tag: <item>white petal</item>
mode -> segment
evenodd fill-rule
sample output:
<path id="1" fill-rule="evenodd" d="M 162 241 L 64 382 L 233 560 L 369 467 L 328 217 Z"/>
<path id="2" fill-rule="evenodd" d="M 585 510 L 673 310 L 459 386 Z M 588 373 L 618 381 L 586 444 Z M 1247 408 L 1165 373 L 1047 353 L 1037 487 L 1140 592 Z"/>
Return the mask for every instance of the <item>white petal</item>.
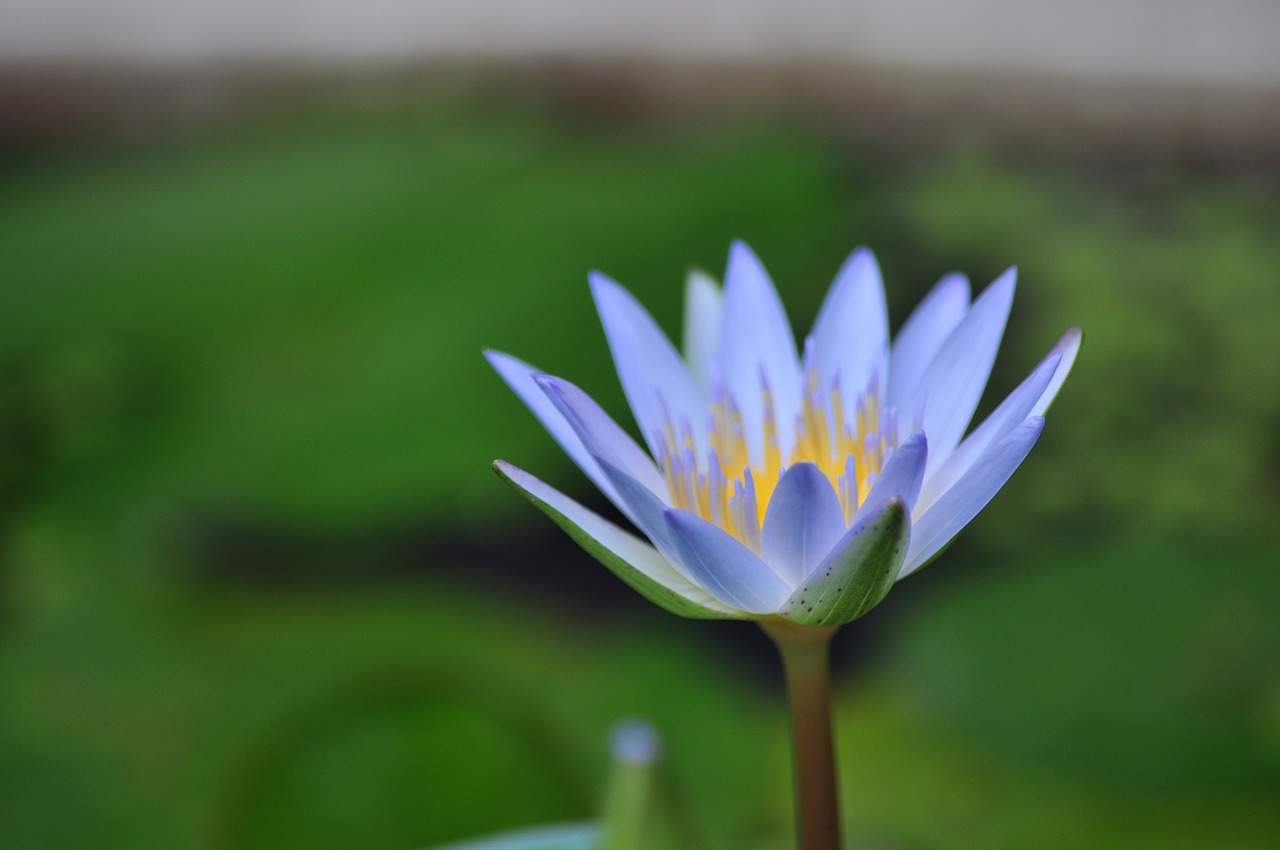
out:
<path id="1" fill-rule="evenodd" d="M 594 272 L 590 276 L 592 291 L 622 386 L 645 440 L 655 457 L 661 454 L 661 444 L 658 437 L 669 423 L 679 435 L 686 426 L 692 431 L 699 450 L 705 448 L 709 400 L 698 388 L 682 359 L 648 313 L 624 288 L 604 275 Z"/>
<path id="2" fill-rule="evenodd" d="M 900 407 L 910 396 L 939 349 L 963 318 L 969 307 L 970 292 L 968 279 L 962 274 L 952 273 L 943 277 L 926 296 L 907 319 L 893 343 L 890 359 L 887 394 L 887 403 L 893 407 Z M 900 414 L 914 415 L 914 411 L 899 410 Z"/>
<path id="3" fill-rule="evenodd" d="M 695 383 L 706 397 L 711 397 L 710 365 L 718 347 L 723 303 L 723 296 L 717 283 L 707 274 L 699 270 L 692 270 L 687 277 L 685 305 L 684 355 Z"/>
<path id="4" fill-rule="evenodd" d="M 489 350 L 484 352 L 486 358 L 508 385 L 526 405 L 561 447 L 600 490 L 616 505 L 619 501 L 617 493 L 592 458 L 573 428 L 535 381 L 535 376 L 542 373 L 522 361 L 500 352 Z"/>
<path id="5" fill-rule="evenodd" d="M 1045 419 L 1033 416 L 1022 422 L 1002 440 L 989 448 L 970 469 L 966 475 L 934 503 L 912 526 L 911 543 L 901 575 L 907 575 L 927 562 L 986 506 L 1013 473 L 1034 445 L 1043 429 Z"/>
<path id="6" fill-rule="evenodd" d="M 826 476 L 812 463 L 797 463 L 784 472 L 771 495 L 761 531 L 760 553 L 762 559 L 793 587 L 797 586 L 827 555 L 845 531 L 842 509 L 835 492 Z"/>
<path id="7" fill-rule="evenodd" d="M 734 614 L 733 610 L 723 605 L 683 575 L 652 546 L 614 525 L 529 473 L 503 461 L 496 461 L 494 469 L 577 539 L 590 552 L 631 585 L 659 604 L 678 613 L 697 616 L 698 612 L 680 604 L 679 600 L 652 595 L 651 590 L 628 573 L 628 568 L 696 606 L 718 614 Z M 610 562 L 606 553 L 616 556 L 622 563 Z M 588 539 L 581 539 L 575 530 Z"/>
<path id="8" fill-rule="evenodd" d="M 873 512 L 879 511 L 884 503 L 891 498 L 899 498 L 905 506 L 909 517 L 920 493 L 928 456 L 928 446 L 925 432 L 918 431 L 894 450 L 853 519 L 855 524 Z"/>
<path id="9" fill-rule="evenodd" d="M 780 449 L 784 457 L 788 456 L 794 439 L 794 426 L 801 400 L 800 372 L 792 330 L 776 290 L 755 254 L 742 242 L 733 242 L 725 279 L 724 305 L 717 361 L 719 373 L 742 413 L 745 434 L 752 463 L 762 463 L 764 454 L 764 400 L 761 383 L 763 378 L 772 394 Z"/>
<path id="10" fill-rule="evenodd" d="M 898 412 L 900 416 L 914 417 L 918 409 L 924 413 L 920 425 L 928 435 L 930 450 L 928 473 L 938 468 L 956 447 L 968 426 L 989 377 L 1004 330 L 1013 298 L 1016 271 L 1011 268 L 986 289 L 938 351 L 920 381 L 905 409 Z"/>
<path id="11" fill-rule="evenodd" d="M 824 301 L 813 328 L 814 356 L 824 388 L 838 378 L 843 397 L 849 405 L 845 416 L 851 416 L 856 399 L 866 388 L 872 376 L 874 362 L 888 346 L 888 319 L 881 273 L 873 254 L 865 248 L 858 248 L 844 263 Z"/>
<path id="12" fill-rule="evenodd" d="M 760 614 L 774 612 L 790 593 L 790 588 L 770 567 L 732 536 L 689 512 L 672 509 L 665 513 L 670 540 L 682 556 L 683 564 L 693 578 L 709 592 L 725 604 L 749 613 Z"/>

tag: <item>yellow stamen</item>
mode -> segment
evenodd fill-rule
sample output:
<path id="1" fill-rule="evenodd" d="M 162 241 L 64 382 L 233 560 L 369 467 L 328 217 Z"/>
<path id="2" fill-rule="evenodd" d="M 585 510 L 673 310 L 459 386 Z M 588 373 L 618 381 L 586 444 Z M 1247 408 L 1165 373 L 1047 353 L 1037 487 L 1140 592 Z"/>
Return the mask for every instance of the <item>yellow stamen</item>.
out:
<path id="1" fill-rule="evenodd" d="M 685 423 L 678 438 L 675 424 L 668 422 L 663 432 L 660 465 L 672 506 L 692 511 L 740 540 L 754 550 L 758 549 L 760 529 L 772 495 L 783 472 L 783 450 L 779 443 L 775 406 L 769 387 L 762 387 L 763 433 L 762 461 L 751 464 L 741 411 L 727 391 L 718 391 L 710 410 L 709 451 L 700 458 L 690 427 Z M 865 500 L 887 454 L 897 445 L 891 419 L 881 408 L 877 385 L 873 382 L 858 399 L 851 422 L 846 422 L 844 404 L 838 382 L 824 389 L 816 370 L 808 369 L 805 378 L 804 395 L 794 429 L 794 441 L 787 458 L 788 466 L 803 462 L 814 463 L 831 482 L 848 523 L 861 503 Z"/>

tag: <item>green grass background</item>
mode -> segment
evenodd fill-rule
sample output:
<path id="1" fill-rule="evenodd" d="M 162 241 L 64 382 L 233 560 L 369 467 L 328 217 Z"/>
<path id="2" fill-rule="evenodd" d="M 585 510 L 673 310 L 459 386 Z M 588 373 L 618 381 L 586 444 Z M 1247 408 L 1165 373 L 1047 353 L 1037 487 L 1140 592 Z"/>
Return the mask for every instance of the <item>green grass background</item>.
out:
<path id="1" fill-rule="evenodd" d="M 767 644 L 748 625 L 680 622 L 629 594 L 487 471 L 502 456 L 589 501 L 589 487 L 482 361 L 482 347 L 502 348 L 579 383 L 625 422 L 625 409 L 584 281 L 590 267 L 620 279 L 676 334 L 685 272 L 695 265 L 719 274 L 730 239 L 746 238 L 771 270 L 798 330 L 806 329 L 839 262 L 859 243 L 878 251 L 895 327 L 941 273 L 964 269 L 979 287 L 1016 262 L 1021 286 L 986 408 L 1020 379 L 1068 325 L 1086 328 L 1085 349 L 1029 462 L 947 555 L 838 638 L 840 763 L 851 846 L 870 848 L 1273 848 L 1280 839 L 1280 356 L 1280 213 L 1277 171 L 1010 152 L 992 140 L 936 141 L 906 158 L 887 140 L 839 131 L 783 111 L 696 119 L 616 118 L 486 98 L 349 101 L 322 97 L 155 135 L 110 134 L 50 147 L 13 146 L 0 167 L 0 842 L 11 847 L 414 848 L 527 824 L 590 817 L 598 806 L 608 728 L 621 716 L 645 716 L 663 731 L 688 821 L 706 848 L 782 848 L 790 844 L 787 735 L 779 674 Z"/>

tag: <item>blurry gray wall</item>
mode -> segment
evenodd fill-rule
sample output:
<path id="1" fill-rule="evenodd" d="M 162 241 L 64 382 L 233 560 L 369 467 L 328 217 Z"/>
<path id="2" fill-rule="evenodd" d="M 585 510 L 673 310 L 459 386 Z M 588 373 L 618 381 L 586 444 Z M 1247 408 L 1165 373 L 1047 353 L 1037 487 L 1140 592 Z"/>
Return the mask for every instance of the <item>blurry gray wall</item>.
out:
<path id="1" fill-rule="evenodd" d="M 1280 1 L 1263 0 L 1078 0 L 1070 3 L 1009 0 L 869 0 L 843 3 L 827 0 L 515 0 L 125 0 L 5 0 L 0 5 L 0 61 L 22 62 L 73 59 L 171 60 L 298 59 L 312 61 L 568 55 L 595 58 L 641 58 L 834 61 L 949 69 L 1041 71 L 1077 75 L 1268 87 L 1280 84 Z"/>

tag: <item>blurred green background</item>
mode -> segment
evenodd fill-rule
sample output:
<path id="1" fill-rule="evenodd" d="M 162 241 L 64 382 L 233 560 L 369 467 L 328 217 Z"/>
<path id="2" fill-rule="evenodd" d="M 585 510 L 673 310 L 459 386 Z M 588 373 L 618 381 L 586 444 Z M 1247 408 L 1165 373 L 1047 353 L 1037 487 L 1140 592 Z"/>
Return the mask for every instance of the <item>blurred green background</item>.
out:
<path id="1" fill-rule="evenodd" d="M 979 288 L 1016 263 L 1021 287 L 985 406 L 991 407 L 1071 324 L 1086 329 L 1085 349 L 1030 460 L 949 552 L 837 638 L 841 772 L 851 846 L 867 848 L 1272 848 L 1280 844 L 1280 358 L 1280 156 L 1235 158 L 1010 134 L 973 122 L 931 128 L 841 121 L 784 97 L 695 109 L 549 83 L 515 88 L 434 79 L 274 90 L 188 117 L 98 123 L 6 140 L 0 171 L 0 837 L 5 847 L 406 848 L 596 813 L 610 726 L 623 715 L 648 717 L 667 737 L 671 774 L 702 847 L 771 850 L 790 846 L 789 753 L 780 673 L 768 643 L 748 624 L 682 622 L 635 597 L 492 475 L 490 461 L 505 457 L 597 507 L 601 501 L 479 356 L 494 346 L 576 381 L 630 426 L 584 280 L 592 267 L 623 281 L 674 335 L 689 267 L 720 273 L 730 239 L 745 238 L 769 267 L 799 332 L 806 330 L 837 267 L 857 244 L 874 248 L 885 273 L 893 327 L 943 272 L 965 270 Z"/>

